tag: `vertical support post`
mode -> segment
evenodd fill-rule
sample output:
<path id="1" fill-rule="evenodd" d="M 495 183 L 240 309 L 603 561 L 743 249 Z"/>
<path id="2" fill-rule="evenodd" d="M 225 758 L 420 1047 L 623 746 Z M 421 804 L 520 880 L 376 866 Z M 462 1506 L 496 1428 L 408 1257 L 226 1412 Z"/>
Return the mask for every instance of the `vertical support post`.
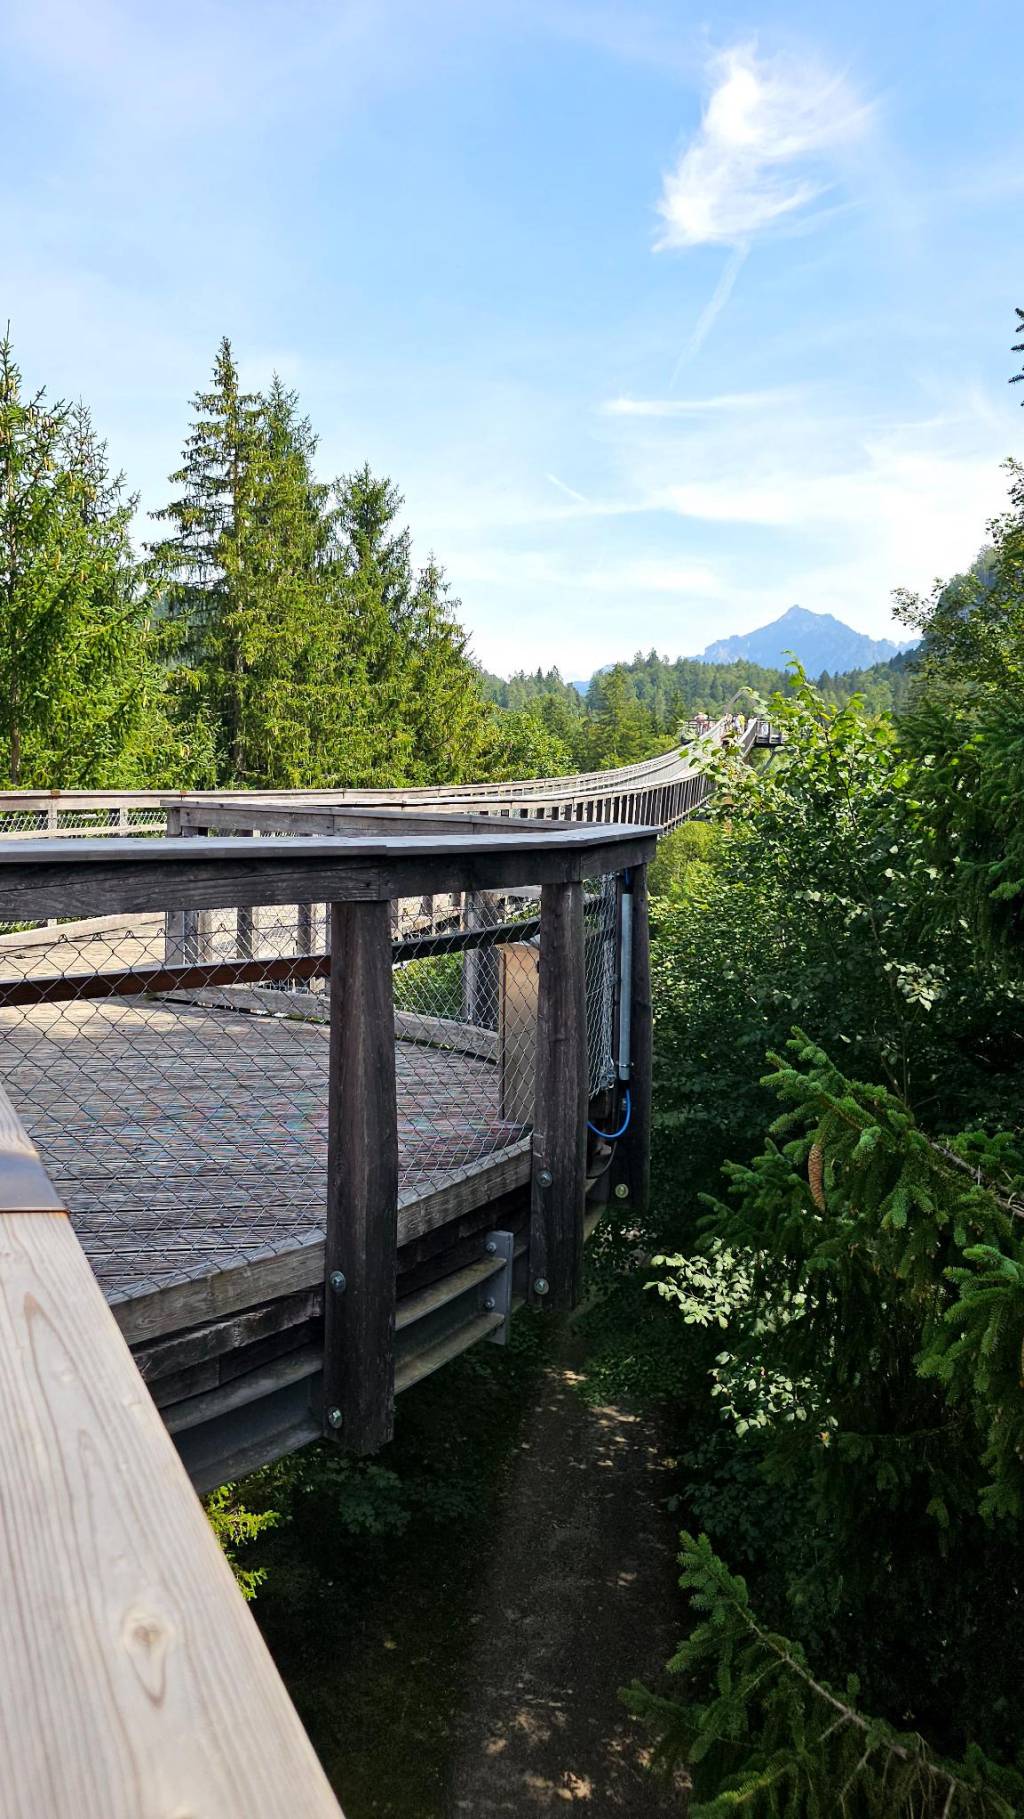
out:
<path id="1" fill-rule="evenodd" d="M 212 957 L 212 935 L 213 921 L 211 909 L 187 910 L 181 914 L 181 959 L 186 963 L 206 962 Z M 176 823 L 174 832 L 184 838 L 206 836 L 210 828 L 194 826 L 189 820 L 184 824 L 181 810 L 170 809 L 168 813 L 168 830 L 169 834 L 173 817 Z"/>
<path id="2" fill-rule="evenodd" d="M 390 911 L 387 899 L 330 904 L 330 1020 L 327 1220 L 325 1250 L 325 1312 L 323 1386 L 325 1431 L 356 1453 L 371 1453 L 390 1439 L 393 1430 L 398 1168 L 398 1150 Z"/>
<path id="3" fill-rule="evenodd" d="M 583 894 L 581 882 L 542 885 L 530 1243 L 531 1299 L 556 1309 L 569 1309 L 577 1303 L 581 1289 L 586 1162 L 586 1125 L 588 1096 Z"/>
<path id="4" fill-rule="evenodd" d="M 631 1202 L 638 1210 L 646 1206 L 650 1188 L 650 1146 L 652 1067 L 652 1014 L 650 976 L 650 934 L 646 867 L 637 867 L 632 870 L 632 915 L 630 1083 L 631 1113 L 625 1163 L 625 1177 Z"/>
<path id="5" fill-rule="evenodd" d="M 462 1012 L 464 1021 L 472 1025 L 489 1028 L 497 1028 L 498 964 L 495 948 L 466 950 L 463 955 L 462 976 Z M 463 918 L 466 929 L 477 929 L 493 925 L 498 920 L 492 893 L 468 891 L 463 896 Z"/>
<path id="6" fill-rule="evenodd" d="M 314 906 L 310 903 L 299 903 L 297 907 L 297 952 L 299 956 L 307 956 L 313 953 L 314 923 Z"/>
<path id="7" fill-rule="evenodd" d="M 252 959 L 254 954 L 254 937 L 255 919 L 253 906 L 239 906 L 236 913 L 236 950 L 238 959 Z M 254 838 L 253 830 L 239 830 L 237 837 L 246 838 Z"/>
<path id="8" fill-rule="evenodd" d="M 164 922 L 164 953 L 165 965 L 182 964 L 185 959 L 185 912 L 181 910 L 165 911 Z M 166 813 L 166 837 L 179 837 L 181 832 L 181 809 L 171 806 Z"/>

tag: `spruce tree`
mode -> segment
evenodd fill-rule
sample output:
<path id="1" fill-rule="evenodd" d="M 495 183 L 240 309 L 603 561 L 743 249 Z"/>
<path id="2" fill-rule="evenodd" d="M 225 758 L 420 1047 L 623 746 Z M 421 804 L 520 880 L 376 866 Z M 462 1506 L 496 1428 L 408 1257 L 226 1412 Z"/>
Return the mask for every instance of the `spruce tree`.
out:
<path id="1" fill-rule="evenodd" d="M 485 714 L 477 678 L 443 573 L 433 558 L 417 576 L 412 567 L 410 532 L 397 523 L 403 500 L 397 488 L 365 466 L 338 482 L 338 529 L 344 570 L 349 582 L 350 613 L 342 655 L 365 679 L 368 749 L 376 748 L 373 780 L 383 784 L 459 781 L 470 775 L 484 735 Z"/>
<path id="2" fill-rule="evenodd" d="M 485 714 L 475 671 L 467 652 L 468 638 L 457 617 L 460 602 L 453 597 L 443 570 L 432 555 L 417 577 L 407 617 L 409 656 L 408 698 L 412 722 L 415 780 L 423 783 L 472 781 L 480 755 Z"/>
<path id="3" fill-rule="evenodd" d="M 181 466 L 169 477 L 179 496 L 153 516 L 173 526 L 169 535 L 151 546 L 155 571 L 165 583 L 164 609 L 177 634 L 180 660 L 175 679 L 178 694 L 198 702 L 209 717 L 216 743 L 218 781 L 238 781 L 244 769 L 241 720 L 241 697 L 245 663 L 240 593 L 249 553 L 253 516 L 254 461 L 259 433 L 260 401 L 256 395 L 242 391 L 230 341 L 225 336 L 217 352 L 211 390 L 197 394 L 193 402 L 196 415 L 186 443 Z"/>
<path id="4" fill-rule="evenodd" d="M 0 342 L 0 725 L 10 783 L 69 787 L 135 781 L 128 755 L 143 720 L 160 718 L 160 679 L 129 528 L 136 501 L 125 493 L 123 477 L 110 474 L 104 446 L 96 436 L 85 405 L 49 404 L 43 390 L 26 397 L 8 336 Z"/>

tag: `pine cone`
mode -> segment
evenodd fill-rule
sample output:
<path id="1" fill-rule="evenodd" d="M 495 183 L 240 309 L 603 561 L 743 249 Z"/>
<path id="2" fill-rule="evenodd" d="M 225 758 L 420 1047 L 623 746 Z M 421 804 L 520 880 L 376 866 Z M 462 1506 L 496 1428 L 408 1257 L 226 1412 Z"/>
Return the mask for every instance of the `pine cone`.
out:
<path id="1" fill-rule="evenodd" d="M 820 1144 L 814 1141 L 809 1152 L 807 1167 L 808 1179 L 812 1200 L 819 1211 L 826 1211 L 826 1201 L 823 1184 L 824 1170 L 824 1157 Z"/>

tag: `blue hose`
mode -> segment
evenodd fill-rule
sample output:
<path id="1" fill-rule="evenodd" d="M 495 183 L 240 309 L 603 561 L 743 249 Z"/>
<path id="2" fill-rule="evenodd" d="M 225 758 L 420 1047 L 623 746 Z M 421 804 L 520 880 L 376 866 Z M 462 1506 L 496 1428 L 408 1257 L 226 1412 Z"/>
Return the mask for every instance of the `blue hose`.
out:
<path id="1" fill-rule="evenodd" d="M 625 1093 L 623 1122 L 615 1133 L 607 1133 L 600 1130 L 593 1124 L 588 1121 L 587 1129 L 599 1138 L 605 1141 L 614 1142 L 623 1136 L 627 1131 L 631 1117 L 631 1095 L 628 1086 Z"/>

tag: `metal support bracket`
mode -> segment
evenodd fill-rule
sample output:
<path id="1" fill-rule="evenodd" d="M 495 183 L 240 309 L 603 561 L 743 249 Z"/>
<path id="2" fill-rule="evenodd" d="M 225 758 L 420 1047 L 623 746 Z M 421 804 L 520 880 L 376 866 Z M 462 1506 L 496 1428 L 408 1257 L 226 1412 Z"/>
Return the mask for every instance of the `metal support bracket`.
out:
<path id="1" fill-rule="evenodd" d="M 485 1255 L 501 1262 L 501 1266 L 481 1284 L 478 1292 L 480 1312 L 501 1315 L 501 1323 L 487 1336 L 490 1342 L 503 1345 L 508 1341 L 512 1305 L 513 1265 L 515 1238 L 513 1232 L 497 1230 L 486 1233 L 484 1240 Z"/>

